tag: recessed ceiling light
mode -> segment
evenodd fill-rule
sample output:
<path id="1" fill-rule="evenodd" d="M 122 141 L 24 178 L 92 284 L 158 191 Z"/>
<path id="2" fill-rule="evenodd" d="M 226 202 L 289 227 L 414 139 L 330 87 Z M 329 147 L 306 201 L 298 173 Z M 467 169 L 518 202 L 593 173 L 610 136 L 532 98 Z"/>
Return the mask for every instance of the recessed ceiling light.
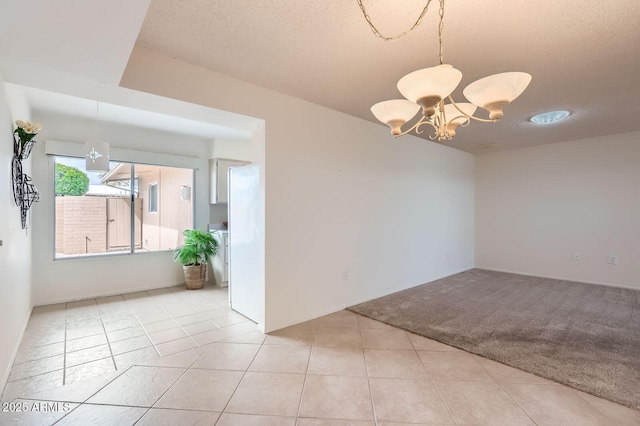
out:
<path id="1" fill-rule="evenodd" d="M 530 118 L 530 121 L 540 124 L 546 124 L 556 122 L 564 119 L 570 115 L 570 111 L 564 110 L 560 110 L 556 111 L 552 111 L 538 114 Z"/>

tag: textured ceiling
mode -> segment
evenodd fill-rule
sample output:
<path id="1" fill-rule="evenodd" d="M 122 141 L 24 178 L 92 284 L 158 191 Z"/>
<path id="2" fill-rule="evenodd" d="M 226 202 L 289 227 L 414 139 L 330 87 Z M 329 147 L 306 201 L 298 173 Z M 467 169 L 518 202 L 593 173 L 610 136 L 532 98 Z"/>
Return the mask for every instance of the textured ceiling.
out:
<path id="1" fill-rule="evenodd" d="M 505 117 L 497 124 L 472 123 L 447 144 L 471 152 L 484 152 L 479 146 L 496 143 L 499 150 L 639 130 L 640 93 L 640 3 L 636 0 L 550 0 L 530 1 L 496 0 L 474 1 L 448 0 L 446 4 L 444 35 L 445 60 L 463 72 L 463 80 L 453 96 L 458 101 L 464 101 L 461 88 L 481 77 L 502 71 L 526 71 L 534 76 L 529 88 L 505 110 Z M 400 97 L 396 87 L 397 80 L 410 71 L 436 65 L 438 60 L 437 31 L 438 1 L 434 0 L 421 26 L 400 41 L 385 42 L 376 38 L 367 25 L 355 0 L 304 1 L 300 0 L 152 0 L 137 41 L 137 46 L 368 120 L 377 122 L 368 108 L 378 101 Z M 428 0 L 363 0 L 373 21 L 383 33 L 394 34 L 409 28 Z M 537 113 L 556 109 L 568 109 L 573 113 L 568 120 L 554 125 L 540 126 L 528 122 L 528 118 Z M 389 131 L 381 125 L 380 132 Z"/>

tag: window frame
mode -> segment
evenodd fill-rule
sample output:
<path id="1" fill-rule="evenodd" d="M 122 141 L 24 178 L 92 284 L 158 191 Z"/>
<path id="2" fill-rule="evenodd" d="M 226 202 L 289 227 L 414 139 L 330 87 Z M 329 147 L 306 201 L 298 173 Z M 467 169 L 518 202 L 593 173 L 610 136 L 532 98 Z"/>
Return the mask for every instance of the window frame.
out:
<path id="1" fill-rule="evenodd" d="M 84 159 L 84 157 L 75 154 L 59 153 L 56 151 L 47 150 L 46 154 L 49 159 L 51 183 L 50 193 L 52 194 L 52 257 L 53 262 L 62 261 L 86 259 L 98 259 L 107 258 L 115 256 L 148 255 L 171 252 L 174 249 L 167 249 L 148 251 L 136 250 L 135 241 L 135 222 L 134 220 L 135 210 L 131 208 L 131 241 L 128 250 L 101 253 L 70 255 L 62 257 L 57 257 L 56 248 L 56 206 L 55 183 L 55 169 L 56 157 L 63 157 L 77 159 Z M 164 167 L 187 170 L 191 170 L 191 198 L 190 200 L 192 208 L 191 221 L 191 228 L 195 227 L 196 221 L 197 202 L 196 183 L 196 172 L 200 169 L 192 165 L 176 165 L 169 161 L 168 164 L 152 162 L 144 162 L 129 160 L 122 160 L 114 159 L 112 155 L 111 162 L 131 165 L 130 173 L 130 179 L 134 187 L 129 189 L 129 198 L 133 206 L 136 196 L 135 183 L 137 180 L 135 177 L 135 166 L 151 166 Z M 157 207 L 159 211 L 159 191 L 158 193 Z"/>

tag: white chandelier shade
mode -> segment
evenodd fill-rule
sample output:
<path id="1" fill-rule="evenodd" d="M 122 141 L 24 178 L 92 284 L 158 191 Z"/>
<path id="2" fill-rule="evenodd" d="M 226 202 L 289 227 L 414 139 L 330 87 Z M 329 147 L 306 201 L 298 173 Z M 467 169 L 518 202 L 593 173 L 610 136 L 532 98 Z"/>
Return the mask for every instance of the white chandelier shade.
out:
<path id="1" fill-rule="evenodd" d="M 391 128 L 394 135 L 399 134 L 401 126 L 415 116 L 420 107 L 415 103 L 406 99 L 395 99 L 377 103 L 371 107 L 371 111 L 378 120 L 386 124 Z"/>
<path id="2" fill-rule="evenodd" d="M 478 106 L 470 103 L 456 103 L 456 105 L 450 104 L 444 104 L 444 110 L 445 114 L 449 119 L 450 121 L 454 121 L 461 124 L 468 120 L 467 116 L 470 116 L 474 114 Z"/>
<path id="3" fill-rule="evenodd" d="M 465 97 L 474 104 L 490 111 L 490 119 L 497 119 L 502 118 L 503 114 L 502 109 L 506 105 L 518 97 L 527 87 L 532 79 L 531 75 L 523 72 L 506 72 L 504 73 L 496 74 L 482 78 L 468 85 L 463 91 Z"/>
<path id="4" fill-rule="evenodd" d="M 470 103 L 458 103 L 454 106 L 453 104 L 444 104 L 444 116 L 446 121 L 446 133 L 451 137 L 455 136 L 457 127 L 461 125 L 466 126 L 469 122 L 469 117 L 475 113 L 477 106 Z M 440 117 L 440 109 L 438 106 L 437 113 Z"/>
<path id="5" fill-rule="evenodd" d="M 436 66 L 417 70 L 408 74 L 399 80 L 397 84 L 397 88 L 404 97 L 423 107 L 423 116 L 429 116 L 433 115 L 435 111 L 434 107 L 443 99 L 450 95 L 460 82 L 462 78 L 462 73 L 448 64 L 443 64 Z"/>

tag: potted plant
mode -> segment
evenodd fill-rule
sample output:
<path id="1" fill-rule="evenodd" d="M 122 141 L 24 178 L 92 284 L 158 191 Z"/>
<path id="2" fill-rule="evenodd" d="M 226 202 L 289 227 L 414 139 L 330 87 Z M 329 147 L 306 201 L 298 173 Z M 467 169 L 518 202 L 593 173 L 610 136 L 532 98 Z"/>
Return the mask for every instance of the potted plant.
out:
<path id="1" fill-rule="evenodd" d="M 181 263 L 183 267 L 187 289 L 199 289 L 203 287 L 209 258 L 217 253 L 218 247 L 218 243 L 211 233 L 202 231 L 198 229 L 190 229 L 183 232 L 185 238 L 183 246 L 174 250 L 174 260 Z"/>

